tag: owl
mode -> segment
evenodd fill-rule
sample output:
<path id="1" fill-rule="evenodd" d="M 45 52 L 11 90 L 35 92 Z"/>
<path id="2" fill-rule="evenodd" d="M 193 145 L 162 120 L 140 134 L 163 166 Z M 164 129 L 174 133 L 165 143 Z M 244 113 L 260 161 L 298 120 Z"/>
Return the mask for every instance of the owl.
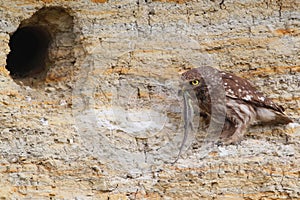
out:
<path id="1" fill-rule="evenodd" d="M 289 117 L 285 115 L 283 107 L 276 104 L 253 86 L 249 81 L 230 73 L 225 72 L 209 67 L 201 67 L 192 69 L 183 73 L 181 77 L 183 81 L 182 91 L 186 92 L 190 94 L 194 94 L 197 103 L 200 110 L 200 115 L 204 122 L 206 128 L 214 121 L 218 121 L 215 117 L 224 114 L 224 120 L 220 125 L 222 126 L 220 130 L 220 139 L 223 144 L 232 144 L 240 142 L 249 126 L 255 124 L 287 124 L 293 121 Z M 214 108 L 219 111 L 219 113 L 212 115 Z M 223 108 L 221 111 L 217 108 Z"/>

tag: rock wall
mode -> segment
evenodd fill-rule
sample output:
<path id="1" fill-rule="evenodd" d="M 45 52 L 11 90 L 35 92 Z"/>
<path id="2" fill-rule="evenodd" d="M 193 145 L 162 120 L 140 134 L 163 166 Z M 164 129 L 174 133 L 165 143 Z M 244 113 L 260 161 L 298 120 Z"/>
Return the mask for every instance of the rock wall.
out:
<path id="1" fill-rule="evenodd" d="M 289 126 L 252 126 L 240 145 L 218 146 L 204 142 L 200 132 L 190 137 L 178 162 L 172 165 L 178 153 L 183 133 L 182 100 L 178 93 L 180 73 L 190 68 L 201 66 L 209 66 L 232 72 L 250 80 L 262 91 L 286 109 L 286 113 L 297 123 L 300 115 L 300 4 L 298 0 L 278 1 L 265 0 L 261 1 L 247 0 L 243 1 L 145 0 L 108 0 L 81 0 L 77 1 L 49 0 L 36 1 L 28 0 L 0 1 L 0 98 L 1 102 L 0 127 L 0 199 L 293 199 L 300 199 L 300 131 L 296 124 Z M 31 40 L 43 45 L 33 46 Z"/>

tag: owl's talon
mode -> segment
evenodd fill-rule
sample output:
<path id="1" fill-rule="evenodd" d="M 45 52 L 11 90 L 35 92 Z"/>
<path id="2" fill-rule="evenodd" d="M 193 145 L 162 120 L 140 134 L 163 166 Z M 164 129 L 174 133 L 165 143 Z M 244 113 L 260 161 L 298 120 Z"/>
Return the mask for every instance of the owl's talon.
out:
<path id="1" fill-rule="evenodd" d="M 239 145 L 241 143 L 242 137 L 238 136 L 234 136 L 234 135 L 226 139 L 224 139 L 223 144 L 226 145 Z"/>

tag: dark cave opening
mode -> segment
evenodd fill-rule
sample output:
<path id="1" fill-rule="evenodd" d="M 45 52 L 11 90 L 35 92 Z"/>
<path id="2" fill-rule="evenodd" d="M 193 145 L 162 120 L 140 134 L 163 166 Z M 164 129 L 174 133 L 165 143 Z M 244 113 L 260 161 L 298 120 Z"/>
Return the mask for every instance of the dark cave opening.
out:
<path id="1" fill-rule="evenodd" d="M 47 66 L 46 65 L 48 57 L 48 48 L 51 40 L 51 36 L 45 28 L 41 26 L 27 26 L 19 28 L 14 32 L 10 39 L 9 45 L 11 50 L 7 58 L 7 63 L 6 67 L 10 72 L 11 76 L 14 78 L 21 78 L 30 77 L 36 75 L 41 74 L 47 70 Z"/>

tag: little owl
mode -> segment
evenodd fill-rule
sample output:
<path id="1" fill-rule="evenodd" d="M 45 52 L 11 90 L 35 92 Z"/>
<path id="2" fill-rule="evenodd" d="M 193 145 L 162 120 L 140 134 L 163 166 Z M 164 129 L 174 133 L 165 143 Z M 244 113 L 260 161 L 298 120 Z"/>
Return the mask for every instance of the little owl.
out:
<path id="1" fill-rule="evenodd" d="M 212 121 L 218 121 L 213 117 L 212 112 L 213 108 L 223 104 L 224 119 L 220 131 L 220 137 L 223 141 L 224 144 L 230 144 L 240 142 L 249 125 L 257 123 L 266 124 L 287 124 L 293 121 L 284 114 L 284 110 L 282 106 L 277 105 L 270 99 L 266 97 L 246 80 L 233 74 L 216 70 L 216 69 L 208 67 L 204 67 L 202 68 L 194 68 L 182 74 L 183 86 L 182 91 L 190 94 L 193 93 L 198 102 L 200 110 L 200 116 L 202 117 L 207 128 Z M 220 115 L 216 112 L 218 117 Z"/>

